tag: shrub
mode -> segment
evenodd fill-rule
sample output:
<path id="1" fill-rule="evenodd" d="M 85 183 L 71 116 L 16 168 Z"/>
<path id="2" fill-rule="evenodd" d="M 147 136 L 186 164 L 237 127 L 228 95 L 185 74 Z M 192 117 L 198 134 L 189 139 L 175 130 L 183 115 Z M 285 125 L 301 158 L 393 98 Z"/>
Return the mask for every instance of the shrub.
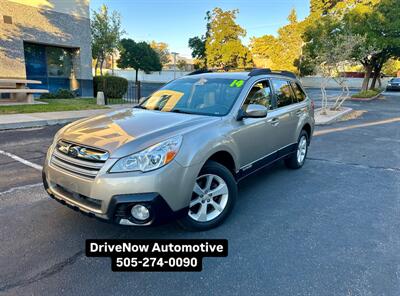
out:
<path id="1" fill-rule="evenodd" d="M 75 98 L 76 96 L 75 92 L 72 91 L 67 89 L 59 89 L 57 92 L 53 93 L 46 93 L 41 95 L 40 98 L 43 99 L 66 99 Z"/>
<path id="2" fill-rule="evenodd" d="M 63 99 L 75 98 L 76 96 L 75 92 L 72 91 L 67 89 L 59 89 L 56 94 L 58 98 L 65 98 Z"/>
<path id="3" fill-rule="evenodd" d="M 377 95 L 382 91 L 378 89 L 372 89 L 374 90 L 369 90 L 360 92 L 356 94 L 352 95 L 352 98 L 371 98 Z"/>
<path id="4" fill-rule="evenodd" d="M 115 76 L 97 76 L 93 78 L 94 90 L 94 97 L 98 96 L 97 95 L 97 92 L 101 91 L 104 92 L 105 97 L 108 98 L 122 98 L 122 96 L 126 93 L 128 86 L 128 80 L 124 78 Z"/>

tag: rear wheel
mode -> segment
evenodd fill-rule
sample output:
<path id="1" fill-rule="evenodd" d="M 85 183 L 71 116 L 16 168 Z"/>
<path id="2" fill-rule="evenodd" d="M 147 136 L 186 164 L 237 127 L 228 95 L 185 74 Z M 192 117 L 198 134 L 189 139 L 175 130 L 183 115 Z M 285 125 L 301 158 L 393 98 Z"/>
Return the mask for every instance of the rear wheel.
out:
<path id="1" fill-rule="evenodd" d="M 224 221 L 232 210 L 236 200 L 237 194 L 237 186 L 234 178 L 231 172 L 224 166 L 214 161 L 208 161 L 201 170 L 195 182 L 189 208 L 188 214 L 183 218 L 179 220 L 179 224 L 186 229 L 196 231 L 207 230 L 216 227 Z"/>
<path id="2" fill-rule="evenodd" d="M 296 152 L 291 154 L 288 158 L 285 159 L 285 163 L 288 168 L 295 169 L 301 168 L 304 165 L 306 158 L 308 150 L 308 133 L 305 131 L 303 129 L 299 136 L 297 146 Z"/>

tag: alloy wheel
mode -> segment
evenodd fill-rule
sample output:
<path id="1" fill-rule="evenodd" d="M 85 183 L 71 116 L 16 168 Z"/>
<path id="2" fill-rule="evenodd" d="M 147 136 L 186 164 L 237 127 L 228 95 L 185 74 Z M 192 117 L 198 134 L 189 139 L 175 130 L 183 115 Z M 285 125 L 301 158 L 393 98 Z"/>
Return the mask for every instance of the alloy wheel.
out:
<path id="1" fill-rule="evenodd" d="M 199 176 L 196 180 L 195 185 L 193 191 L 192 199 L 190 203 L 189 210 L 189 217 L 198 222 L 208 222 L 213 220 L 219 216 L 223 211 L 227 204 L 229 196 L 229 192 L 228 187 L 226 183 L 222 178 L 217 175 L 213 174 L 206 174 Z"/>

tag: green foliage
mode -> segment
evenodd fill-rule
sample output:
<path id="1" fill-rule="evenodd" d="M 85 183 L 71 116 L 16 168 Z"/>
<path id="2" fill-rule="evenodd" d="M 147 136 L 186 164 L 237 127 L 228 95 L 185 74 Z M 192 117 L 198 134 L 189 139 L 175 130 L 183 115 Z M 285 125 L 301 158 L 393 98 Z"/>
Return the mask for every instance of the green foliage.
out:
<path id="1" fill-rule="evenodd" d="M 371 90 L 362 91 L 358 93 L 352 95 L 352 98 L 371 98 L 376 96 L 382 91 L 378 89 L 373 89 Z"/>
<path id="2" fill-rule="evenodd" d="M 186 69 L 187 63 L 185 60 L 178 60 L 177 63 L 177 68 L 182 71 Z"/>
<path id="3" fill-rule="evenodd" d="M 0 114 L 11 114 L 30 113 L 45 112 L 68 111 L 84 110 L 97 109 L 107 109 L 108 107 L 96 105 L 96 99 L 84 99 L 81 98 L 77 99 L 56 99 L 58 100 L 50 99 L 41 99 L 39 100 L 48 104 L 17 105 L 11 106 L 0 106 Z"/>
<path id="4" fill-rule="evenodd" d="M 75 92 L 67 89 L 59 89 L 58 91 L 54 93 L 50 93 L 42 94 L 40 97 L 40 99 L 72 99 L 76 97 L 76 96 Z"/>
<path id="5" fill-rule="evenodd" d="M 123 69 L 128 68 L 134 68 L 136 71 L 136 76 L 135 80 L 138 81 L 138 71 L 142 70 L 146 72 L 157 71 L 161 71 L 162 67 L 159 56 L 151 47 L 148 43 L 144 42 L 140 42 L 136 43 L 133 39 L 122 39 L 120 49 L 120 57 L 117 63 L 118 67 Z"/>
<path id="6" fill-rule="evenodd" d="M 206 39 L 201 37 L 196 36 L 191 38 L 190 38 L 188 42 L 188 46 L 192 49 L 192 57 L 197 59 L 205 68 L 206 64 Z"/>
<path id="7" fill-rule="evenodd" d="M 246 31 L 235 22 L 238 11 L 239 10 L 225 11 L 219 8 L 215 8 L 211 13 L 211 17 L 209 35 L 206 40 L 206 44 L 207 66 L 213 68 L 220 68 L 229 69 L 250 67 L 253 66 L 252 57 L 248 48 L 243 45 L 240 38 L 246 37 Z"/>
<path id="8" fill-rule="evenodd" d="M 288 17 L 289 24 L 279 29 L 277 38 L 271 35 L 267 35 L 257 38 L 252 38 L 250 47 L 253 54 L 256 57 L 270 61 L 270 68 L 278 70 L 286 70 L 296 72 L 298 72 L 298 68 L 300 62 L 301 49 L 303 42 L 301 37 L 304 29 L 304 23 L 299 23 L 297 19 L 296 11 L 293 9 Z"/>
<path id="9" fill-rule="evenodd" d="M 92 41 L 92 57 L 96 59 L 96 63 L 95 68 L 99 66 L 102 74 L 103 64 L 107 57 L 115 52 L 118 46 L 120 38 L 125 32 L 121 29 L 121 21 L 120 16 L 115 10 L 110 14 L 106 5 L 102 5 L 99 11 L 92 11 L 91 27 Z"/>
<path id="10" fill-rule="evenodd" d="M 121 77 L 113 76 L 97 76 L 93 78 L 94 90 L 94 96 L 96 96 L 97 92 L 101 91 L 104 92 L 105 97 L 108 98 L 121 98 L 126 92 L 128 87 L 128 83 L 127 79 Z"/>

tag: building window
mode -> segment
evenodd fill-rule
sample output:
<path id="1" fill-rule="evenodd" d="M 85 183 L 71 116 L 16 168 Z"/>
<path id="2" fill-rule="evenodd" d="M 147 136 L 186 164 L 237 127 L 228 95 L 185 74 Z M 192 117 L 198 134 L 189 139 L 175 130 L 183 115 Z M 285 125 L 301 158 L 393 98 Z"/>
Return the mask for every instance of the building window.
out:
<path id="1" fill-rule="evenodd" d="M 4 15 L 3 18 L 3 22 L 6 24 L 12 24 L 12 17 L 7 15 Z"/>
<path id="2" fill-rule="evenodd" d="M 59 47 L 30 43 L 24 43 L 25 60 L 27 79 L 38 80 L 42 81 L 42 85 L 30 85 L 31 88 L 47 88 L 51 92 L 55 92 L 62 88 L 63 89 L 69 89 L 78 91 L 79 85 L 71 83 L 71 79 L 74 79 L 73 71 L 74 65 L 73 66 L 74 55 L 77 51 L 77 49 Z"/>
<path id="3" fill-rule="evenodd" d="M 70 78 L 72 71 L 72 54 L 71 50 L 66 49 L 57 47 L 46 47 L 47 64 L 48 74 L 49 77 L 59 77 Z"/>

